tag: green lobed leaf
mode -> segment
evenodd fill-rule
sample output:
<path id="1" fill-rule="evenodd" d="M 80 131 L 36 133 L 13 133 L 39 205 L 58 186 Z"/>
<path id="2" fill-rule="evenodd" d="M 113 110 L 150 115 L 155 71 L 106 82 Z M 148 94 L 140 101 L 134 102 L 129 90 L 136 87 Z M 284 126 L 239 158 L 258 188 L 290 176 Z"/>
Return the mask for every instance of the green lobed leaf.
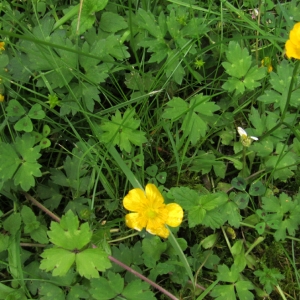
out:
<path id="1" fill-rule="evenodd" d="M 76 254 L 76 269 L 80 276 L 82 276 L 88 279 L 93 278 L 98 278 L 99 276 L 99 272 L 103 272 L 107 269 L 111 267 L 111 264 L 107 253 L 99 248 L 94 248 L 92 249 L 87 249 Z"/>
<path id="2" fill-rule="evenodd" d="M 132 109 L 127 109 L 124 114 L 123 119 L 119 110 L 117 110 L 115 116 L 112 116 L 111 121 L 104 121 L 100 127 L 104 132 L 100 137 L 103 142 L 109 143 L 113 146 L 117 144 L 121 150 L 124 150 L 129 153 L 131 150 L 131 144 L 135 145 L 140 146 L 148 140 L 144 137 L 145 133 L 140 131 L 136 130 L 140 125 L 140 121 L 134 118 L 135 111 Z"/>
<path id="3" fill-rule="evenodd" d="M 87 290 L 87 287 L 82 285 L 74 285 L 72 286 L 71 286 L 70 290 L 67 296 L 66 300 L 81 299 L 89 299 L 90 295 Z"/>
<path id="4" fill-rule="evenodd" d="M 0 233 L 0 254 L 3 251 L 8 250 L 9 244 L 9 236 L 7 235 L 3 235 L 5 234 Z M 1 292 L 1 288 L 0 290 Z"/>
<path id="5" fill-rule="evenodd" d="M 21 217 L 20 213 L 14 213 L 12 214 L 4 220 L 3 224 L 3 228 L 7 231 L 12 235 L 14 235 L 19 231 L 21 224 Z"/>
<path id="6" fill-rule="evenodd" d="M 226 214 L 228 222 L 230 225 L 236 228 L 239 228 L 240 226 L 240 222 L 242 221 L 242 217 L 240 213 L 240 211 L 238 207 L 234 202 L 230 201 L 229 201 L 222 207 L 224 207 L 223 214 Z"/>
<path id="7" fill-rule="evenodd" d="M 75 261 L 75 257 L 76 255 L 75 253 L 65 249 L 55 247 L 48 249 L 44 250 L 40 257 L 44 258 L 41 260 L 40 269 L 47 271 L 47 272 L 52 271 L 52 275 L 55 276 L 62 276 L 66 275 L 68 271 L 71 267 Z"/>
<path id="8" fill-rule="evenodd" d="M 248 300 L 253 300 L 254 298 L 254 297 L 253 293 L 248 290 L 250 290 L 254 289 L 254 288 L 253 284 L 249 281 L 238 281 L 235 285 L 235 286 L 239 299 Z"/>
<path id="9" fill-rule="evenodd" d="M 150 268 L 151 268 L 155 267 L 156 263 L 160 258 L 162 254 L 166 251 L 167 245 L 166 243 L 162 242 L 160 238 L 156 236 L 151 236 L 151 237 L 143 239 L 142 244 L 143 255 L 142 256 L 144 260 L 145 265 Z"/>
<path id="10" fill-rule="evenodd" d="M 184 116 L 188 111 L 188 103 L 186 102 L 182 99 L 178 97 L 174 97 L 173 99 L 167 102 L 168 108 L 167 107 L 162 115 L 162 118 L 171 119 L 173 122 Z"/>
<path id="11" fill-rule="evenodd" d="M 96 279 L 92 279 L 90 280 L 91 286 L 90 292 L 93 298 L 97 300 L 107 300 L 112 299 L 119 294 L 121 294 L 123 290 L 124 286 L 124 279 L 119 275 L 121 274 L 117 274 L 110 272 L 108 272 L 108 281 L 106 278 L 102 277 Z"/>
<path id="12" fill-rule="evenodd" d="M 217 298 L 215 299 L 218 300 L 236 300 L 236 297 L 233 285 L 218 285 L 214 287 L 210 294 L 210 296 Z"/>
<path id="13" fill-rule="evenodd" d="M 233 77 L 240 78 L 244 77 L 247 73 L 251 65 L 251 61 L 252 57 L 249 54 L 247 49 L 246 48 L 242 49 L 238 43 L 234 41 L 230 41 L 228 46 L 228 50 L 226 52 L 226 56 L 229 62 L 223 62 L 222 64 L 228 74 Z"/>
<path id="14" fill-rule="evenodd" d="M 64 292 L 63 292 L 61 288 L 60 289 L 57 285 L 50 283 L 44 282 L 40 284 L 39 291 L 39 295 L 42 296 L 38 299 L 45 300 L 54 300 L 52 299 L 59 300 L 65 300 Z"/>
<path id="15" fill-rule="evenodd" d="M 91 240 L 92 234 L 88 223 L 84 223 L 79 226 L 79 221 L 77 216 L 73 214 L 73 213 L 70 209 L 61 219 L 60 223 L 55 222 L 51 222 L 51 226 L 50 227 L 51 231 L 48 231 L 48 235 L 50 239 L 51 243 L 63 248 L 70 250 L 79 250 L 86 246 Z"/>
<path id="16" fill-rule="evenodd" d="M 101 17 L 100 26 L 100 28 L 104 31 L 114 33 L 120 30 L 125 29 L 128 27 L 127 23 L 123 17 L 119 15 L 112 12 L 104 12 Z"/>
<path id="17" fill-rule="evenodd" d="M 40 224 L 32 210 L 27 206 L 24 205 L 21 210 L 21 214 L 23 221 L 25 225 L 24 230 L 25 233 L 30 233 L 38 228 L 39 228 Z"/>
<path id="18" fill-rule="evenodd" d="M 218 279 L 221 281 L 233 283 L 237 281 L 239 277 L 239 272 L 234 268 L 236 267 L 232 266 L 231 269 L 227 268 L 229 267 L 223 264 L 218 266 Z"/>
<path id="19" fill-rule="evenodd" d="M 149 284 L 140 280 L 136 280 L 132 281 L 126 286 L 122 292 L 122 296 L 129 300 L 141 300 L 139 299 L 148 300 L 153 300 L 157 299 L 154 294 L 153 292 L 149 291 Z"/>
<path id="20" fill-rule="evenodd" d="M 5 181 L 12 178 L 16 171 L 18 167 L 22 161 L 17 154 L 15 150 L 12 145 L 6 143 L 0 142 L 1 151 L 0 152 L 0 178 L 4 181 Z"/>
<path id="21" fill-rule="evenodd" d="M 140 8 L 138 11 L 137 18 L 138 16 L 138 23 L 139 27 L 146 30 L 153 36 L 158 39 L 162 40 L 164 36 L 164 34 L 161 30 L 161 29 L 156 20 L 154 16 L 150 11 L 146 11 Z"/>
<path id="22" fill-rule="evenodd" d="M 265 77 L 266 73 L 266 68 L 258 67 L 259 66 L 254 66 L 249 70 L 244 79 L 243 82 L 246 88 L 250 90 L 254 90 L 257 87 L 261 85 L 258 81 L 259 80 Z"/>

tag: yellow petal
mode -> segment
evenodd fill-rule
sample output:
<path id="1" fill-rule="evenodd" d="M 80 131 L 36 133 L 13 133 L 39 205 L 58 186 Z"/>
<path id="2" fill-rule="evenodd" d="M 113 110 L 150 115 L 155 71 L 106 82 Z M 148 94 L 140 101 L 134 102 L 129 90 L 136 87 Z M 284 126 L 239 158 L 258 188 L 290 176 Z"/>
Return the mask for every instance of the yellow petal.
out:
<path id="1" fill-rule="evenodd" d="M 147 225 L 147 220 L 142 216 L 138 213 L 130 213 L 125 216 L 126 227 L 127 226 L 130 228 L 140 231 Z"/>
<path id="2" fill-rule="evenodd" d="M 127 210 L 137 212 L 143 211 L 146 209 L 145 205 L 147 205 L 147 201 L 146 196 L 144 191 L 138 188 L 137 188 L 130 190 L 128 194 L 124 197 L 123 201 L 123 205 Z"/>
<path id="3" fill-rule="evenodd" d="M 164 203 L 164 199 L 160 192 L 154 184 L 147 184 L 145 189 L 146 191 L 146 196 L 148 200 L 156 206 Z"/>
<path id="4" fill-rule="evenodd" d="M 299 22 L 295 24 L 293 28 L 290 32 L 289 38 L 295 45 L 299 45 L 300 48 L 299 42 L 300 44 L 300 22 Z"/>
<path id="5" fill-rule="evenodd" d="M 157 235 L 163 238 L 167 238 L 169 235 L 169 229 L 164 226 L 163 227 L 157 228 L 146 229 L 148 232 L 154 235 Z"/>
<path id="6" fill-rule="evenodd" d="M 299 46 L 297 46 L 290 40 L 288 40 L 285 45 L 286 53 L 287 57 L 289 58 L 293 58 L 300 59 L 300 43 Z"/>
<path id="7" fill-rule="evenodd" d="M 180 205 L 179 205 L 175 203 L 171 203 L 166 205 L 166 209 L 169 211 L 168 218 L 166 222 L 166 224 L 172 227 L 176 227 L 180 225 L 182 221 L 183 217 L 183 210 Z"/>

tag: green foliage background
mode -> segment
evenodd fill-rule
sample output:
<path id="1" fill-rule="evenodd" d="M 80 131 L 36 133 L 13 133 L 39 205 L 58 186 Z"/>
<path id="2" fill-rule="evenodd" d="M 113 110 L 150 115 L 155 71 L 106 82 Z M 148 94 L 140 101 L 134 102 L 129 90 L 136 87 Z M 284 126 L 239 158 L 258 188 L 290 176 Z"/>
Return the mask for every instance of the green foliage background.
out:
<path id="1" fill-rule="evenodd" d="M 300 2 L 296 0 L 282 2 L 249 0 L 243 1 L 111 0 L 54 0 L 4 1 L 0 3 L 0 41 L 5 43 L 0 48 L 0 95 L 4 96 L 0 114 L 0 299 L 150 299 L 296 299 L 300 293 L 299 256 L 300 195 L 299 190 L 300 135 L 299 124 L 300 93 L 299 61 L 287 59 L 284 54 L 284 45 L 294 24 L 300 21 Z M 126 228 L 124 221 L 125 210 L 121 201 L 131 188 L 142 188 L 149 182 L 155 183 L 162 192 L 166 203 L 175 202 L 183 207 L 185 214 L 181 227 L 173 229 L 169 239 L 163 240 L 144 231 L 138 233 Z M 248 136 L 239 137 L 237 127 L 243 128 Z"/>

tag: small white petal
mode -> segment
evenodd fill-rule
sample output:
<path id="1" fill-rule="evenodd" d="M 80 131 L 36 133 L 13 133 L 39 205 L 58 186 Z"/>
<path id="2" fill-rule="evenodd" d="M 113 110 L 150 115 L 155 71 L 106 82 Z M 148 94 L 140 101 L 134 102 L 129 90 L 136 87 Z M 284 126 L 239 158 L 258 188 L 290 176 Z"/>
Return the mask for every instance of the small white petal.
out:
<path id="1" fill-rule="evenodd" d="M 254 140 L 259 140 L 257 137 L 251 136 L 249 137 Z"/>
<path id="2" fill-rule="evenodd" d="M 247 136 L 247 134 L 245 130 L 243 128 L 239 127 L 238 126 L 237 130 L 240 136 L 242 137 L 243 136 Z"/>

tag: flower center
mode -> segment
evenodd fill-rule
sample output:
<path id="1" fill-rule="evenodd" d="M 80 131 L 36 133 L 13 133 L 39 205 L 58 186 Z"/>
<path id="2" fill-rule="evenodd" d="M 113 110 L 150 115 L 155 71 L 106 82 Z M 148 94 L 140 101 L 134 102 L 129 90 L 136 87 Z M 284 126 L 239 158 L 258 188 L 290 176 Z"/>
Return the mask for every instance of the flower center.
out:
<path id="1" fill-rule="evenodd" d="M 150 208 L 147 212 L 147 216 L 149 219 L 153 219 L 156 218 L 157 214 L 157 212 L 155 210 L 151 209 Z"/>

